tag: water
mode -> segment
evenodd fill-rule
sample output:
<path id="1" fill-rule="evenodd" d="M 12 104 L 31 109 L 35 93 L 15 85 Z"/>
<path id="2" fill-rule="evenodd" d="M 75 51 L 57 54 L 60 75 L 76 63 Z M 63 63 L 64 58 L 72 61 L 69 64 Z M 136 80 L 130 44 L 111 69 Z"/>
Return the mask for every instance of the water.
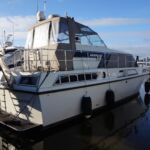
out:
<path id="1" fill-rule="evenodd" d="M 44 133 L 40 133 L 36 132 L 32 137 L 26 136 L 19 136 L 11 133 L 0 128 L 0 149 L 5 149 L 6 147 L 10 150 L 20 149 L 27 150 L 60 150 L 62 149 L 67 150 L 150 150 L 150 111 L 148 107 L 144 103 L 144 93 L 142 87 L 140 91 L 140 96 L 134 99 L 132 99 L 127 103 L 112 109 L 97 114 L 92 118 L 88 120 L 79 120 L 68 123 L 64 126 L 60 128 L 53 130 L 48 130 Z"/>

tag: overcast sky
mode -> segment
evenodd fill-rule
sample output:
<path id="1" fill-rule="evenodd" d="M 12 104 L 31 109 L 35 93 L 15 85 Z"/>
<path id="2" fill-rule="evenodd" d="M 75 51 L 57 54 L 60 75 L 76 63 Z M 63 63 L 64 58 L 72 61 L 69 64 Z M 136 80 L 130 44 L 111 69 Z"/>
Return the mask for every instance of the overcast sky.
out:
<path id="1" fill-rule="evenodd" d="M 121 50 L 127 51 L 135 55 L 146 56 L 150 56 L 150 0 L 47 0 L 46 13 L 47 17 L 50 14 L 58 14 L 63 16 L 67 13 L 68 15 L 73 17 L 77 20 L 89 26 L 97 32 L 98 32 L 102 39 L 104 40 L 108 47 Z M 6 33 L 11 33 L 13 30 L 13 23 L 15 28 L 15 45 L 24 45 L 26 38 L 26 33 L 29 27 L 35 22 L 35 18 L 37 7 L 37 0 L 1 0 L 0 7 L 0 41 L 4 30 L 6 30 Z M 42 10 L 43 8 L 43 4 L 44 0 L 39 0 L 39 9 Z"/>

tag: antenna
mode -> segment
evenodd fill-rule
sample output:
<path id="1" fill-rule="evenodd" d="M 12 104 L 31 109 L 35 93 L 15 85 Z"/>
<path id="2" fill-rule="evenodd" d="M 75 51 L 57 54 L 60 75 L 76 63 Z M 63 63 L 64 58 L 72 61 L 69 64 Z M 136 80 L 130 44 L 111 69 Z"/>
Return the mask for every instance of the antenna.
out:
<path id="1" fill-rule="evenodd" d="M 44 11 L 46 14 L 46 10 L 47 2 L 48 1 L 44 0 Z"/>
<path id="2" fill-rule="evenodd" d="M 68 16 L 68 12 L 66 10 L 65 14 L 67 18 Z"/>
<path id="3" fill-rule="evenodd" d="M 37 0 L 37 13 L 39 10 L 39 0 Z"/>
<path id="4" fill-rule="evenodd" d="M 13 35 L 12 44 L 14 44 L 15 35 L 15 31 L 14 24 L 13 22 Z"/>

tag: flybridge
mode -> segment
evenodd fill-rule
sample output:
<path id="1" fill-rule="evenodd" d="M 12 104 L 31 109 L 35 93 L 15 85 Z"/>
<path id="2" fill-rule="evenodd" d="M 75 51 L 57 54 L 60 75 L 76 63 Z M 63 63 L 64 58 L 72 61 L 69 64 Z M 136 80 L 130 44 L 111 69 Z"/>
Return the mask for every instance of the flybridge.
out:
<path id="1" fill-rule="evenodd" d="M 26 44 L 26 48 L 48 48 L 52 45 L 56 45 L 57 43 L 58 47 L 62 47 L 58 45 L 60 44 L 60 45 L 64 44 L 68 44 L 66 45 L 71 48 L 68 49 L 75 49 L 75 44 L 98 46 L 101 46 L 106 47 L 106 46 L 98 34 L 88 27 L 77 22 L 72 18 L 68 17 L 61 17 L 57 15 L 51 15 L 46 21 L 44 15 L 44 14 L 39 13 L 38 17 L 40 21 L 40 22 L 37 23 L 29 30 Z M 32 33 L 35 32 L 34 34 Z"/>
<path id="2" fill-rule="evenodd" d="M 96 57 L 94 51 L 100 52 L 100 49 L 104 51 L 104 50 L 108 49 L 107 48 L 103 41 L 96 32 L 95 32 L 87 26 L 81 24 L 77 22 L 72 18 L 68 17 L 61 17 L 57 15 L 53 15 L 46 20 L 45 19 L 44 14 L 41 12 L 42 13 L 38 13 L 38 18 L 40 22 L 37 23 L 29 30 L 25 48 L 31 51 L 25 51 L 25 58 L 23 59 L 31 61 L 33 63 L 30 65 L 42 66 L 38 64 L 42 63 L 41 62 L 41 60 L 48 66 L 45 68 L 51 68 L 50 70 L 56 71 L 61 70 L 73 70 L 74 66 L 74 62 L 79 62 L 79 65 L 81 65 L 81 60 L 74 60 L 74 56 L 76 56 L 77 51 L 92 51 L 89 57 L 94 58 L 92 57 Z M 96 62 L 96 66 L 92 66 L 92 68 L 97 68 L 97 64 Z M 32 68 L 34 67 L 29 66 L 25 68 Z M 98 52 L 97 55 L 99 55 Z"/>

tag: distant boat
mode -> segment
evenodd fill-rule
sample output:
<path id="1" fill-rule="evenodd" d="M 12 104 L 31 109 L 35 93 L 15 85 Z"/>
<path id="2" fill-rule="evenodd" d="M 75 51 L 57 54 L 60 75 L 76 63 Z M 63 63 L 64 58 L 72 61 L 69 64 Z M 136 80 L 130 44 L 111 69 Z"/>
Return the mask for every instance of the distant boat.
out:
<path id="1" fill-rule="evenodd" d="M 5 63 L 2 56 L 0 62 L 7 84 L 1 85 L 0 91 L 1 109 L 4 112 L 12 115 L 13 121 L 15 120 L 44 127 L 56 124 L 84 113 L 87 118 L 91 115 L 92 111 L 106 105 L 111 105 L 123 99 L 137 94 L 142 83 L 148 79 L 148 68 L 138 67 L 138 66 L 136 61 L 132 55 L 124 52 L 109 49 L 97 33 L 87 26 L 77 22 L 72 18 L 67 16 L 65 17 L 61 17 L 57 15 L 51 15 L 47 20 L 42 12 L 39 12 L 37 18 L 38 18 L 38 22 L 30 28 L 25 48 L 22 53 L 21 58 L 22 62 L 19 69 L 14 65 L 14 69 L 10 70 Z M 5 119 L 2 123 L 14 129 L 8 120 Z M 15 128 L 15 130 L 29 130 L 28 126 L 27 128 L 19 129 Z M 13 62 L 17 62 L 15 58 Z"/>
<path id="2" fill-rule="evenodd" d="M 22 61 L 20 55 L 21 57 L 23 55 L 22 51 L 23 47 L 19 46 L 15 46 L 14 47 L 13 42 L 14 41 L 10 40 L 10 35 L 8 35 L 6 39 L 6 41 L 3 41 L 5 42 L 1 45 L 0 50 L 0 55 L 4 57 L 2 57 L 4 63 L 5 63 L 8 68 L 13 69 L 15 64 L 15 66 L 19 66 L 21 61 Z M 3 78 L 3 75 L 0 70 L 0 80 L 1 82 L 6 79 Z M 20 56 L 14 58 L 14 55 L 17 56 L 17 54 L 18 52 Z M 15 59 L 15 63 L 14 61 Z M 1 67 L 0 69 L 1 71 Z"/>

